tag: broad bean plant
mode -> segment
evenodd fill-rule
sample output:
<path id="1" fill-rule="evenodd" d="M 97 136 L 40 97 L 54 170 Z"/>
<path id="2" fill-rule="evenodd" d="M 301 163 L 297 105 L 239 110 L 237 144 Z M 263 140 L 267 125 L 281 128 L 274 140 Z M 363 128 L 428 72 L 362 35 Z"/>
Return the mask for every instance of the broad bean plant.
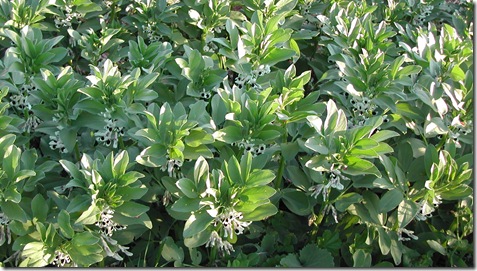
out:
<path id="1" fill-rule="evenodd" d="M 0 0 L 0 267 L 406 267 L 474 267 L 473 216 L 474 117 L 473 2 L 463 0 L 389 1 L 371 0 L 183 0 Z"/>

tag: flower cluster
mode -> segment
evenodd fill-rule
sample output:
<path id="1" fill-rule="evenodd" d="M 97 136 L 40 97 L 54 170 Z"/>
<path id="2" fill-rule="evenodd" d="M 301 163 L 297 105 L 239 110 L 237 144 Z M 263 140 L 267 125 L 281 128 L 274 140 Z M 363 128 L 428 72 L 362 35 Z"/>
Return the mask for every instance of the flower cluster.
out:
<path id="1" fill-rule="evenodd" d="M 462 6 L 468 2 L 464 0 L 446 0 L 441 2 L 440 1 L 438 8 L 448 13 L 461 12 L 465 10 L 465 8 L 466 7 Z"/>
<path id="2" fill-rule="evenodd" d="M 23 131 L 29 133 L 35 130 L 41 122 L 41 120 L 36 116 L 34 114 L 32 110 L 29 110 L 27 118 L 24 124 L 22 125 Z"/>
<path id="3" fill-rule="evenodd" d="M 108 111 L 107 111 L 102 113 L 102 114 L 105 118 L 106 125 L 104 126 L 104 130 L 96 132 L 95 134 L 96 138 L 97 141 L 102 143 L 106 146 L 110 146 L 112 144 L 113 148 L 117 148 L 118 146 L 118 141 L 121 136 L 124 136 L 125 132 L 125 128 L 121 126 L 118 125 L 118 119 L 113 119 L 110 112 Z"/>
<path id="4" fill-rule="evenodd" d="M 244 231 L 252 222 L 246 222 L 242 221 L 243 217 L 242 213 L 238 212 L 231 208 L 228 208 L 214 219 L 214 225 L 216 227 L 222 225 L 223 231 L 223 239 L 233 238 L 234 234 L 239 235 L 243 233 Z M 235 251 L 232 245 L 228 241 L 224 241 L 217 231 L 213 231 L 209 239 L 206 244 L 206 247 L 212 247 L 217 246 L 219 251 L 222 253 L 226 253 L 230 255 L 231 252 Z"/>
<path id="5" fill-rule="evenodd" d="M 147 21 L 146 24 L 142 25 L 142 29 L 146 35 L 150 43 L 156 42 L 160 41 L 162 37 L 156 33 L 156 26 L 154 22 Z"/>
<path id="6" fill-rule="evenodd" d="M 244 218 L 241 212 L 238 212 L 231 208 L 230 208 L 225 211 L 215 218 L 214 224 L 222 223 L 224 230 L 224 237 L 227 238 L 232 238 L 234 233 L 238 235 L 242 234 L 246 227 L 247 227 L 252 223 L 250 222 L 244 222 L 240 220 Z"/>
<path id="7" fill-rule="evenodd" d="M 10 98 L 10 105 L 15 108 L 19 110 L 30 109 L 31 109 L 31 105 L 27 100 L 27 96 L 26 96 L 22 94 L 17 94 L 19 95 L 12 95 Z"/>
<path id="8" fill-rule="evenodd" d="M 10 223 L 10 219 L 3 213 L 0 213 L 0 225 L 8 225 Z"/>
<path id="9" fill-rule="evenodd" d="M 199 93 L 201 99 L 208 100 L 212 97 L 212 95 L 211 91 L 207 91 L 206 89 L 202 89 Z"/>
<path id="10" fill-rule="evenodd" d="M 11 233 L 9 227 L 10 220 L 5 214 L 0 212 L 0 246 L 4 244 L 6 239 L 7 239 L 7 243 L 10 244 L 11 242 Z M 6 236 L 7 238 L 4 237 Z"/>
<path id="11" fill-rule="evenodd" d="M 183 161 L 175 159 L 171 159 L 169 156 L 169 154 L 166 154 L 166 159 L 168 160 L 166 164 L 161 166 L 161 170 L 164 171 L 168 170 L 167 171 L 169 176 L 171 177 L 178 178 L 182 178 L 183 176 L 182 172 L 180 172 L 180 168 L 182 167 L 183 163 Z"/>
<path id="12" fill-rule="evenodd" d="M 359 127 L 363 126 L 366 121 L 370 118 L 379 114 L 379 109 L 377 105 L 373 103 L 371 98 L 364 96 L 363 97 L 359 96 L 353 96 L 349 95 L 346 91 L 344 94 L 345 97 L 351 105 L 351 111 L 348 117 L 348 130 L 355 127 Z M 387 115 L 383 115 L 383 122 L 388 123 L 389 119 Z"/>
<path id="13" fill-rule="evenodd" d="M 416 215 L 416 220 L 420 221 L 424 221 L 428 218 L 432 217 L 432 212 L 436 211 L 435 210 L 435 208 L 431 206 L 430 205 L 427 200 L 421 200 L 418 204 L 419 208 L 419 212 Z"/>
<path id="14" fill-rule="evenodd" d="M 312 6 L 315 1 L 306 1 L 303 3 L 299 4 L 300 15 L 305 19 L 303 25 L 303 27 L 307 28 L 307 26 L 314 27 L 318 29 L 322 27 L 323 25 L 322 19 L 321 21 L 319 17 L 318 18 L 319 15 L 311 11 L 312 10 Z"/>
<path id="15" fill-rule="evenodd" d="M 256 82 L 258 78 L 271 72 L 270 66 L 268 65 L 259 65 L 257 69 L 252 70 L 250 74 L 239 74 L 235 79 L 235 85 L 240 89 L 244 89 L 245 86 L 248 85 L 258 90 L 262 90 L 262 87 Z"/>
<path id="16" fill-rule="evenodd" d="M 457 149 L 461 147 L 460 140 L 461 142 L 461 136 L 465 136 L 471 134 L 473 130 L 473 124 L 472 120 L 464 121 L 460 120 L 460 116 L 459 115 L 451 120 L 449 125 L 448 123 L 447 125 L 449 129 L 449 135 L 456 145 Z M 446 120 L 448 122 L 449 122 L 447 118 Z"/>
<path id="17" fill-rule="evenodd" d="M 55 257 L 52 262 L 52 264 L 57 266 L 58 267 L 62 267 L 66 265 L 67 264 L 71 263 L 71 259 L 69 255 L 61 251 L 57 250 L 55 252 Z"/>
<path id="18" fill-rule="evenodd" d="M 209 239 L 206 244 L 206 247 L 218 247 L 219 252 L 222 253 L 230 255 L 230 253 L 235 251 L 231 243 L 222 239 L 216 231 L 213 231 Z"/>
<path id="19" fill-rule="evenodd" d="M 205 46 L 203 47 L 203 51 L 206 52 L 212 53 L 217 52 L 219 48 L 218 47 L 214 42 L 207 42 Z"/>
<path id="20" fill-rule="evenodd" d="M 133 253 L 132 253 L 128 251 L 129 247 L 119 245 L 117 241 L 108 236 L 103 235 L 100 239 L 104 250 L 106 253 L 106 255 L 115 259 L 118 261 L 123 261 L 123 257 L 119 255 L 119 251 L 123 253 L 128 256 L 133 256 Z M 111 244 L 115 250 L 114 253 L 110 246 Z"/>
<path id="21" fill-rule="evenodd" d="M 313 193 L 310 195 L 316 199 L 322 192 L 323 196 L 323 200 L 326 202 L 328 198 L 328 196 L 331 190 L 331 188 L 334 188 L 339 190 L 343 190 L 344 187 L 342 183 L 341 185 L 341 180 L 349 180 L 349 178 L 343 175 L 342 174 L 339 169 L 333 169 L 333 165 L 332 168 L 329 174 L 328 175 L 328 182 L 325 184 L 319 184 L 312 186 L 307 190 Z"/>
<path id="22" fill-rule="evenodd" d="M 53 150 L 58 150 L 62 153 L 66 153 L 68 152 L 64 144 L 59 135 L 60 131 L 55 131 L 55 134 L 48 137 L 50 138 L 49 147 Z"/>
<path id="23" fill-rule="evenodd" d="M 62 18 L 58 16 L 55 17 L 54 21 L 56 28 L 60 28 L 65 27 L 71 28 L 71 23 L 73 19 L 79 19 L 83 16 L 81 14 L 77 12 L 73 12 L 72 7 L 71 5 L 66 5 L 65 7 L 66 15 L 65 13 L 65 18 Z"/>
<path id="24" fill-rule="evenodd" d="M 327 204 L 323 210 L 322 213 L 324 215 L 328 215 L 331 210 L 332 214 L 332 215 L 336 223 L 338 223 L 338 216 L 336 208 L 332 205 L 334 204 Z"/>
<path id="25" fill-rule="evenodd" d="M 237 146 L 240 148 L 238 149 L 243 149 L 244 151 L 249 152 L 251 153 L 253 157 L 255 157 L 259 155 L 264 153 L 267 148 L 267 145 L 262 143 L 263 144 L 256 144 L 249 140 L 243 140 L 241 141 L 232 143 L 231 145 L 233 146 Z"/>
<path id="26" fill-rule="evenodd" d="M 427 4 L 419 3 L 418 8 L 419 6 L 419 13 L 415 16 L 414 20 L 416 24 L 417 25 L 422 26 L 430 15 L 431 15 L 431 13 L 434 8 L 434 6 L 430 4 Z"/>
<path id="27" fill-rule="evenodd" d="M 418 238 L 418 237 L 414 235 L 414 231 L 408 230 L 404 228 L 399 228 L 397 231 L 398 237 L 398 241 L 407 241 L 411 240 L 411 237 L 413 240 L 417 240 Z M 402 233 L 406 233 L 410 238 L 402 236 Z"/>
<path id="28" fill-rule="evenodd" d="M 112 216 L 113 218 L 114 211 L 108 207 L 107 207 L 105 208 L 104 208 L 100 215 L 100 220 L 98 220 L 95 224 L 96 226 L 100 228 L 101 233 L 105 235 L 111 237 L 114 231 L 126 229 L 126 226 L 124 226 L 120 225 L 113 221 L 112 220 Z"/>

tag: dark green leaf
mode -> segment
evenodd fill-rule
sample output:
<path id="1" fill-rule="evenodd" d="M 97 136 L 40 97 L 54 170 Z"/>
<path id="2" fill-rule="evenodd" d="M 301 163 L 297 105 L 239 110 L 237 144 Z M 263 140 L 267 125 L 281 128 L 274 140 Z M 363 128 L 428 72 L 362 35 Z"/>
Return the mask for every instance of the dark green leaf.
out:
<path id="1" fill-rule="evenodd" d="M 58 226 L 59 224 L 60 232 L 67 238 L 72 238 L 74 234 L 74 231 L 71 225 L 69 213 L 64 210 L 61 210 L 58 215 Z"/>
<path id="2" fill-rule="evenodd" d="M 342 195 L 336 199 L 335 204 L 336 209 L 340 212 L 345 212 L 348 207 L 353 204 L 360 202 L 362 199 L 362 195 L 359 194 L 354 192 L 350 192 L 352 193 L 347 193 Z"/>
<path id="3" fill-rule="evenodd" d="M 173 205 L 171 207 L 172 210 L 177 212 L 190 213 L 196 211 L 200 208 L 200 199 L 196 198 L 180 197 L 179 199 L 175 201 Z"/>
<path id="4" fill-rule="evenodd" d="M 192 214 L 186 222 L 184 226 L 183 236 L 184 238 L 188 238 L 193 236 L 205 230 L 213 220 L 214 218 L 209 215 L 206 211 L 201 211 L 193 214 Z"/>
<path id="5" fill-rule="evenodd" d="M 26 223 L 28 217 L 25 211 L 16 203 L 10 201 L 6 201 L 1 204 L 2 210 L 7 217 L 12 220 L 17 220 Z"/>
<path id="6" fill-rule="evenodd" d="M 49 208 L 49 207 L 46 201 L 41 194 L 37 194 L 32 200 L 31 205 L 33 216 L 37 218 L 40 222 L 45 222 L 48 214 Z"/>
<path id="7" fill-rule="evenodd" d="M 182 248 L 182 247 L 177 246 L 173 239 L 169 236 L 167 236 L 162 242 L 162 248 L 161 255 L 165 260 L 169 262 L 176 261 L 182 262 L 184 259 L 184 252 Z"/>
<path id="8" fill-rule="evenodd" d="M 384 194 L 380 200 L 379 205 L 379 213 L 386 213 L 394 209 L 400 204 L 404 197 L 402 193 L 402 192 L 397 189 L 392 189 Z"/>
<path id="9" fill-rule="evenodd" d="M 371 254 L 367 252 L 362 249 L 357 249 L 353 255 L 353 267 L 368 268 L 371 266 L 372 260 Z"/>
<path id="10" fill-rule="evenodd" d="M 398 209 L 398 217 L 399 227 L 401 228 L 405 228 L 414 218 L 418 211 L 418 207 L 417 204 L 409 200 L 404 200 L 399 204 Z"/>
<path id="11" fill-rule="evenodd" d="M 132 201 L 129 201 L 124 203 L 120 206 L 115 208 L 115 211 L 129 217 L 137 217 L 146 212 L 149 210 L 149 207 Z"/>
<path id="12" fill-rule="evenodd" d="M 312 207 L 310 201 L 310 197 L 303 192 L 298 190 L 287 189 L 283 189 L 285 190 L 282 190 L 282 199 L 285 205 L 291 211 L 296 214 L 302 216 L 308 215 L 312 212 Z"/>
<path id="13" fill-rule="evenodd" d="M 254 209 L 252 212 L 243 214 L 243 220 L 248 221 L 259 221 L 274 215 L 278 212 L 278 210 L 275 205 L 271 203 L 267 203 L 262 205 L 261 205 Z"/>
<path id="14" fill-rule="evenodd" d="M 356 157 L 352 156 L 348 156 L 344 158 L 344 163 L 347 167 L 346 170 L 342 170 L 344 171 L 342 172 L 350 175 L 353 175 L 372 174 L 378 177 L 382 176 L 380 172 L 374 164 L 369 161 Z"/>
<path id="15" fill-rule="evenodd" d="M 304 267 L 308 267 L 329 268 L 334 267 L 334 259 L 332 255 L 328 250 L 319 248 L 316 244 L 308 244 L 300 251 L 300 255 L 299 259 L 301 263 L 302 263 Z"/>
<path id="16" fill-rule="evenodd" d="M 291 254 L 289 254 L 281 259 L 280 261 L 280 265 L 284 267 L 295 268 L 299 267 L 303 267 L 298 258 L 296 254 L 289 253 Z"/>
<path id="17" fill-rule="evenodd" d="M 176 183 L 176 185 L 186 197 L 191 198 L 195 198 L 198 196 L 198 192 L 196 186 L 196 184 L 192 180 L 185 178 L 181 178 L 183 179 L 179 179 Z"/>

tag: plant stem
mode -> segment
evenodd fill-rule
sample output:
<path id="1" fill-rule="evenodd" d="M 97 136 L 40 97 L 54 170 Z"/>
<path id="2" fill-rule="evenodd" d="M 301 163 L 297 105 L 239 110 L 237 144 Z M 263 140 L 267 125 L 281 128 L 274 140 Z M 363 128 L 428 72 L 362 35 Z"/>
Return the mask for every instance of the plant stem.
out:
<path id="1" fill-rule="evenodd" d="M 275 185 L 275 189 L 277 190 L 281 188 L 282 184 L 283 174 L 285 166 L 285 159 L 281 153 L 280 156 L 280 162 L 277 174 L 277 177 Z"/>
<path id="2" fill-rule="evenodd" d="M 211 263 L 215 262 L 217 254 L 217 246 L 213 246 L 211 249 L 211 251 L 209 257 L 209 263 Z"/>
<path id="3" fill-rule="evenodd" d="M 280 156 L 280 162 L 279 167 L 277 173 L 277 177 L 275 185 L 275 189 L 277 190 L 281 188 L 282 184 L 283 174 L 285 168 L 285 164 L 286 164 L 285 158 L 283 155 L 283 151 L 281 151 Z M 285 129 L 282 139 L 282 143 L 286 143 L 287 142 L 288 134 L 286 126 L 286 120 L 284 123 L 284 131 Z"/>

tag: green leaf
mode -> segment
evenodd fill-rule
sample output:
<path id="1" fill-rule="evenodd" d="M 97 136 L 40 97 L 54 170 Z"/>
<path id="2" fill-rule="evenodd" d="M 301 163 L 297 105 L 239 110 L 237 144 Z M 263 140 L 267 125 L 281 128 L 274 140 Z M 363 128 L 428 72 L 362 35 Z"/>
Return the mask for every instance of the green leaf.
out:
<path id="1" fill-rule="evenodd" d="M 124 189 L 128 189 L 132 187 L 126 187 L 127 186 L 137 181 L 138 179 L 143 178 L 146 176 L 141 173 L 133 171 L 129 171 L 131 172 L 127 172 L 119 177 L 117 180 L 117 183 L 119 187 L 124 187 L 126 188 Z"/>
<path id="2" fill-rule="evenodd" d="M 182 248 L 182 247 L 177 246 L 173 239 L 169 236 L 168 236 L 161 242 L 162 244 L 162 248 L 161 255 L 166 261 L 171 262 L 177 261 L 182 262 L 184 259 L 184 252 Z"/>
<path id="3" fill-rule="evenodd" d="M 96 223 L 97 219 L 96 216 L 101 212 L 98 207 L 94 204 L 91 204 L 87 210 L 82 213 L 74 223 L 77 224 L 82 224 L 87 225 Z"/>
<path id="4" fill-rule="evenodd" d="M 243 214 L 243 220 L 248 221 L 259 221 L 274 215 L 278 212 L 278 210 L 275 205 L 271 203 L 267 203 L 262 205 L 261 205 L 254 209 L 252 212 Z"/>
<path id="5" fill-rule="evenodd" d="M 185 196 L 189 198 L 194 198 L 198 197 L 198 192 L 196 187 L 196 183 L 193 183 L 195 182 L 191 180 L 186 178 L 182 178 L 176 182 L 176 185 Z"/>
<path id="6" fill-rule="evenodd" d="M 399 136 L 399 133 L 395 132 L 396 131 L 386 130 L 381 130 L 372 135 L 370 138 L 378 142 L 380 142 L 388 139 L 394 137 Z"/>
<path id="7" fill-rule="evenodd" d="M 213 158 L 213 154 L 211 150 L 205 145 L 200 145 L 196 147 L 191 147 L 187 145 L 185 145 L 185 147 L 183 151 L 184 159 L 188 159 L 195 160 L 199 158 L 200 157 L 209 158 Z"/>
<path id="8" fill-rule="evenodd" d="M 189 248 L 193 248 L 201 246 L 205 244 L 209 239 L 211 235 L 212 230 L 207 229 L 205 230 L 200 232 L 188 238 L 184 238 L 184 244 Z"/>
<path id="9" fill-rule="evenodd" d="M 186 222 L 184 226 L 183 236 L 184 238 L 188 238 L 193 236 L 205 230 L 213 220 L 214 218 L 210 216 L 207 212 L 202 210 L 196 213 L 192 214 Z"/>
<path id="10" fill-rule="evenodd" d="M 460 185 L 456 187 L 441 192 L 440 195 L 444 200 L 452 200 L 452 201 L 456 200 L 460 200 L 465 198 L 473 194 L 473 189 L 470 187 L 466 185 Z"/>
<path id="11" fill-rule="evenodd" d="M 459 65 L 455 65 L 452 69 L 450 73 L 450 75 L 451 79 L 457 82 L 465 79 L 465 77 L 466 77 L 464 72 L 460 67 Z"/>
<path id="12" fill-rule="evenodd" d="M 46 221 L 47 215 L 48 215 L 49 207 L 46 201 L 41 194 L 37 194 L 32 200 L 31 204 L 32 212 L 34 217 L 38 218 L 39 221 L 42 222 Z"/>
<path id="13" fill-rule="evenodd" d="M 426 147 L 426 148 L 424 156 L 424 167 L 426 171 L 426 172 L 430 172 L 431 168 L 433 163 L 438 163 L 439 159 L 438 153 L 437 150 L 434 145 L 430 144 Z"/>
<path id="14" fill-rule="evenodd" d="M 246 181 L 246 186 L 248 187 L 261 186 L 266 185 L 273 181 L 275 179 L 275 175 L 272 170 L 265 169 L 267 170 L 255 170 L 250 173 L 249 177 Z"/>
<path id="15" fill-rule="evenodd" d="M 28 217 L 25 211 L 16 203 L 10 201 L 6 201 L 1 204 L 2 210 L 7 217 L 12 220 L 17 220 L 23 223 L 27 223 Z"/>
<path id="16" fill-rule="evenodd" d="M 149 207 L 132 201 L 129 201 L 124 203 L 118 207 L 115 208 L 115 211 L 125 216 L 130 217 L 137 217 L 143 214 L 149 210 Z"/>
<path id="17" fill-rule="evenodd" d="M 229 181 L 230 179 L 231 184 L 236 184 L 243 185 L 244 181 L 241 172 L 240 165 L 238 161 L 235 157 L 236 156 L 232 156 L 229 160 L 228 163 L 225 163 L 225 172 L 228 177 Z"/>
<path id="18" fill-rule="evenodd" d="M 308 215 L 312 212 L 312 207 L 310 201 L 310 197 L 303 192 L 298 190 L 288 189 L 283 189 L 282 192 L 282 199 L 286 207 L 291 211 L 296 214 L 302 216 Z"/>
<path id="19" fill-rule="evenodd" d="M 195 180 L 194 186 L 201 185 L 201 182 L 208 182 L 209 176 L 209 166 L 207 162 L 204 157 L 199 157 L 196 162 L 194 166 L 194 182 Z"/>
<path id="20" fill-rule="evenodd" d="M 20 159 L 21 151 L 19 148 L 14 145 L 10 145 L 12 146 L 7 147 L 3 158 L 2 165 L 2 169 L 4 170 L 8 177 L 13 178 L 14 175 L 17 170 Z"/>
<path id="21" fill-rule="evenodd" d="M 405 228 L 414 218 L 418 211 L 418 205 L 415 203 L 409 200 L 406 199 L 400 203 L 398 207 L 398 219 L 399 227 L 401 228 Z"/>
<path id="22" fill-rule="evenodd" d="M 307 244 L 300 252 L 299 260 L 303 265 L 304 267 L 308 267 L 329 268 L 334 267 L 334 259 L 332 255 L 328 250 L 319 248 L 316 244 Z"/>
<path id="23" fill-rule="evenodd" d="M 415 74 L 418 74 L 422 69 L 422 67 L 417 65 L 409 65 L 401 69 L 396 73 L 396 77 L 398 78 Z"/>
<path id="24" fill-rule="evenodd" d="M 364 150 L 371 149 L 378 146 L 379 144 L 374 139 L 368 138 L 363 138 L 356 142 L 353 149 L 359 149 Z"/>
<path id="25" fill-rule="evenodd" d="M 371 254 L 362 249 L 357 249 L 353 255 L 353 267 L 356 267 L 367 268 L 371 267 L 372 259 Z"/>
<path id="26" fill-rule="evenodd" d="M 197 147 L 204 144 L 210 144 L 214 142 L 214 137 L 206 132 L 202 130 L 191 130 L 188 136 L 185 137 L 184 142 L 188 145 L 192 147 Z"/>
<path id="27" fill-rule="evenodd" d="M 132 217 L 126 216 L 120 213 L 115 213 L 114 216 L 114 221 L 121 225 L 141 225 L 147 227 L 148 229 L 152 229 L 152 223 L 149 217 L 146 212 L 136 217 Z"/>
<path id="28" fill-rule="evenodd" d="M 378 234 L 379 234 L 378 238 L 378 242 L 381 252 L 383 255 L 387 255 L 390 252 L 391 248 L 391 239 L 389 235 L 383 228 L 379 227 L 378 228 Z"/>
<path id="29" fill-rule="evenodd" d="M 241 140 L 242 138 L 242 131 L 239 127 L 229 125 L 231 126 L 227 126 L 222 129 L 218 131 L 214 132 L 213 136 L 216 140 L 224 142 L 230 144 Z"/>
<path id="30" fill-rule="evenodd" d="M 66 211 L 71 214 L 72 213 L 84 210 L 88 209 L 86 208 L 91 205 L 91 196 L 84 194 L 83 195 L 79 195 L 77 196 L 72 199 L 71 200 L 66 208 Z"/>
<path id="31" fill-rule="evenodd" d="M 81 173 L 78 169 L 76 165 L 71 162 L 67 160 L 59 160 L 60 163 L 65 170 L 67 172 L 68 172 L 73 179 L 81 180 L 83 179 L 83 175 Z"/>
<path id="32" fill-rule="evenodd" d="M 292 253 L 289 253 L 287 256 L 283 257 L 280 261 L 280 265 L 284 267 L 295 268 L 299 267 L 303 267 L 298 259 L 297 255 Z"/>
<path id="33" fill-rule="evenodd" d="M 71 225 L 69 213 L 65 210 L 61 210 L 58 215 L 58 223 L 60 230 L 61 233 L 67 238 L 72 238 L 74 234 L 74 231 Z"/>
<path id="34" fill-rule="evenodd" d="M 121 152 L 114 157 L 113 166 L 113 177 L 116 178 L 126 173 L 126 171 L 129 161 L 129 156 L 127 151 L 123 150 Z"/>
<path id="35" fill-rule="evenodd" d="M 246 189 L 243 190 L 239 195 L 240 200 L 247 202 L 247 201 L 254 202 L 261 201 L 265 199 L 269 199 L 271 197 L 276 193 L 275 189 L 269 186 L 262 186 L 258 187 L 253 187 Z"/>
<path id="36" fill-rule="evenodd" d="M 348 207 L 353 204 L 358 203 L 362 200 L 362 195 L 359 194 L 354 192 L 349 193 L 343 194 L 336 199 L 335 204 L 336 209 L 340 212 L 345 212 Z"/>
<path id="37" fill-rule="evenodd" d="M 76 246 L 90 246 L 96 244 L 101 240 L 92 233 L 87 231 L 85 231 L 83 232 L 77 233 L 71 241 L 72 244 Z"/>
<path id="38" fill-rule="evenodd" d="M 291 165 L 286 167 L 286 172 L 293 185 L 302 190 L 306 190 L 310 185 L 310 181 L 309 179 L 303 171 L 302 169 L 297 166 Z"/>
<path id="39" fill-rule="evenodd" d="M 441 254 L 441 255 L 446 256 L 447 254 L 446 250 L 441 244 L 434 240 L 426 240 L 427 244 L 434 250 Z"/>
<path id="40" fill-rule="evenodd" d="M 15 185 L 9 185 L 4 191 L 4 192 L 3 196 L 5 201 L 9 201 L 11 202 L 18 203 L 21 201 L 21 197 L 22 198 L 20 193 Z"/>
<path id="41" fill-rule="evenodd" d="M 306 119 L 307 119 L 310 126 L 313 127 L 318 134 L 322 135 L 323 123 L 323 122 L 320 117 L 313 115 L 309 116 L 307 116 Z"/>
<path id="42" fill-rule="evenodd" d="M 392 235 L 391 240 L 391 254 L 393 258 L 395 265 L 399 265 L 400 264 L 402 260 L 402 256 L 403 252 L 402 245 L 401 243 L 396 240 L 398 240 L 397 235 L 396 233 L 389 233 Z"/>
<path id="43" fill-rule="evenodd" d="M 275 47 L 273 48 L 267 52 L 260 62 L 261 64 L 266 65 L 270 65 L 270 66 L 274 65 L 279 62 L 286 60 L 288 60 L 293 57 L 296 53 L 294 49 L 280 48 Z"/>
<path id="44" fill-rule="evenodd" d="M 26 260 L 20 264 L 20 267 L 42 267 L 48 265 L 48 263 L 45 259 L 46 248 L 43 242 L 28 242 L 23 248 L 22 253 L 22 257 L 26 258 Z"/>
<path id="45" fill-rule="evenodd" d="M 175 201 L 173 205 L 171 207 L 172 210 L 177 212 L 188 213 L 194 212 L 200 209 L 200 205 L 201 199 L 197 198 L 180 197 L 179 199 Z"/>
<path id="46" fill-rule="evenodd" d="M 379 205 L 379 213 L 386 213 L 394 209 L 400 204 L 404 197 L 402 193 L 402 192 L 397 189 L 393 189 L 385 193 L 380 200 Z"/>
<path id="47" fill-rule="evenodd" d="M 305 146 L 310 149 L 320 154 L 326 155 L 329 153 L 329 149 L 328 148 L 323 142 L 323 140 L 321 140 L 320 136 L 315 136 L 310 138 L 305 142 Z"/>
<path id="48" fill-rule="evenodd" d="M 380 172 L 374 164 L 369 161 L 357 157 L 351 156 L 346 156 L 344 160 L 344 164 L 345 164 L 347 168 L 342 172 L 353 176 L 367 174 L 372 174 L 378 177 L 382 176 Z"/>

